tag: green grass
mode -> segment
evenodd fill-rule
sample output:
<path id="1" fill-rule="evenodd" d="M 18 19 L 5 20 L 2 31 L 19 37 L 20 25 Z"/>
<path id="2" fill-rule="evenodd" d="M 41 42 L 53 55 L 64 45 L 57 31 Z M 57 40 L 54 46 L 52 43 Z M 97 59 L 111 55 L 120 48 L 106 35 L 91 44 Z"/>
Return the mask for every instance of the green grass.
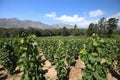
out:
<path id="1" fill-rule="evenodd" d="M 47 37 L 38 37 L 39 40 L 60 40 L 64 41 L 65 39 L 65 41 L 70 40 L 79 40 L 84 42 L 88 40 L 90 37 L 86 36 L 50 36 L 52 37 L 49 36 Z M 112 35 L 114 36 L 110 38 L 104 37 L 100 37 L 106 41 L 119 40 L 120 40 L 120 35 Z"/>
<path id="2" fill-rule="evenodd" d="M 72 40 L 70 39 L 75 40 L 85 40 L 85 41 L 90 38 L 87 36 L 49 36 L 47 37 L 38 37 L 38 39 L 42 39 L 53 40 Z M 119 39 L 120 37 L 120 35 L 113 35 L 113 37 L 111 38 L 101 37 L 106 40 L 110 40 Z M 7 40 L 11 38 L 9 38 L 0 38 L 0 40 L 4 40 L 2 41 Z"/>
<path id="3" fill-rule="evenodd" d="M 77 40 L 85 40 L 89 38 L 90 37 L 84 36 L 53 36 L 49 37 L 39 37 L 39 39 L 43 39 L 54 40 L 52 39 L 57 40 L 72 40 L 70 39 Z"/>
<path id="4" fill-rule="evenodd" d="M 120 39 L 120 35 L 114 35 L 110 38 L 106 37 L 100 37 L 103 38 L 105 40 L 116 40 Z"/>

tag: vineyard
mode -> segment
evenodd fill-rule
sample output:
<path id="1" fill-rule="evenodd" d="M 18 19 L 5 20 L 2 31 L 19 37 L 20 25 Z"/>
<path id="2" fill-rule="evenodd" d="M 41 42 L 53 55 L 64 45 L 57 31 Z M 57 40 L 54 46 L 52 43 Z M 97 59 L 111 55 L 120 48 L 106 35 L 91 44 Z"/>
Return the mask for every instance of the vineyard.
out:
<path id="1" fill-rule="evenodd" d="M 63 40 L 49 39 L 40 39 L 38 38 L 34 35 L 27 36 L 23 35 L 22 37 L 18 37 L 10 39 L 1 39 L 0 42 L 0 63 L 8 73 L 7 72 L 8 77 L 9 75 L 13 75 L 14 72 L 16 67 L 19 67 L 20 72 L 24 72 L 23 73 L 21 77 L 21 80 L 48 80 L 45 76 L 45 75 L 47 72 L 47 70 L 44 70 L 43 67 L 45 63 L 45 61 L 46 60 L 42 59 L 42 55 L 44 55 L 46 59 L 50 61 L 51 63 L 51 65 L 55 66 L 55 68 L 57 72 L 57 78 L 54 80 L 77 80 L 75 79 L 70 79 L 69 73 L 73 66 L 75 66 L 76 60 L 79 59 L 84 62 L 85 66 L 81 69 L 82 71 L 82 80 L 108 80 L 107 75 L 110 71 L 114 71 L 114 73 L 116 73 L 115 77 L 119 80 L 120 78 L 120 39 L 111 39 L 109 40 L 100 38 L 98 35 L 94 34 L 88 39 L 81 39 L 83 40 L 78 39 L 74 40 L 74 39 Z M 2 79 L 0 76 L 0 79 L 1 80 Z M 2 74 L 0 74 L 1 77 Z"/>

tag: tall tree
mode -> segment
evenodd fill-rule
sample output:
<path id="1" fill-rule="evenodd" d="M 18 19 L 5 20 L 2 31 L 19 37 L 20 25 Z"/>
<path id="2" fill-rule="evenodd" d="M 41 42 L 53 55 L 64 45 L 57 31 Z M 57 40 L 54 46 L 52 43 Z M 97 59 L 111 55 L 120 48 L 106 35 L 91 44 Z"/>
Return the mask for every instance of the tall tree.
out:
<path id="1" fill-rule="evenodd" d="M 108 38 L 109 36 L 110 38 L 113 33 L 113 29 L 116 29 L 117 28 L 119 19 L 114 18 L 110 18 L 108 21 Z"/>
<path id="2" fill-rule="evenodd" d="M 97 24 L 98 29 L 98 33 L 100 36 L 104 36 L 106 33 L 107 25 L 107 21 L 105 17 L 101 18 L 98 22 L 98 26 Z"/>
<path id="3" fill-rule="evenodd" d="M 77 25 L 75 23 L 73 31 L 73 35 L 76 36 L 76 35 L 78 32 L 77 33 L 78 29 L 77 31 Z"/>
<path id="4" fill-rule="evenodd" d="M 94 24 L 92 23 L 90 24 L 88 29 L 87 32 L 88 35 L 92 35 L 93 33 L 97 33 L 101 36 L 106 36 L 111 37 L 113 33 L 113 30 L 117 28 L 118 24 L 118 20 L 120 20 L 115 18 L 111 18 L 107 20 L 105 19 L 107 18 L 102 17 L 104 18 L 101 18 L 98 22 L 98 24 Z"/>
<path id="5" fill-rule="evenodd" d="M 94 23 L 90 23 L 90 24 L 87 31 L 87 35 L 91 36 L 93 33 L 96 33 L 96 25 Z"/>
<path id="6" fill-rule="evenodd" d="M 64 36 L 68 36 L 69 34 L 68 29 L 65 27 L 63 27 L 62 32 L 63 37 Z"/>

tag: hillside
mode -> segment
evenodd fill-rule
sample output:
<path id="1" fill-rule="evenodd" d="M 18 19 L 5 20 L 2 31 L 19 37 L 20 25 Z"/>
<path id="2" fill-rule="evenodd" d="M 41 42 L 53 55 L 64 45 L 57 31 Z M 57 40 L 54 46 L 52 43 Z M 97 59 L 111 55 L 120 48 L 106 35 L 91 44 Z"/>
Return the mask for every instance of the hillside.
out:
<path id="1" fill-rule="evenodd" d="M 60 28 L 64 27 L 65 26 L 69 28 L 73 28 L 72 27 L 71 25 L 61 24 L 57 24 L 49 25 L 41 22 L 29 20 L 20 20 L 16 18 L 0 18 L 0 27 L 9 28 L 16 27 L 17 28 L 21 28 L 19 27 L 24 28 L 32 27 L 36 28 L 47 29 Z"/>

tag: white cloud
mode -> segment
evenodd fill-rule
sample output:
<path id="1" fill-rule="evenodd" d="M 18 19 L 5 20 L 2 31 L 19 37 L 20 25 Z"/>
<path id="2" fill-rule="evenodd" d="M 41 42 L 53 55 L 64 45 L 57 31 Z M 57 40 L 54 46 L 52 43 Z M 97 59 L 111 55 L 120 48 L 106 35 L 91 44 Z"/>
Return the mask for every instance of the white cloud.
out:
<path id="1" fill-rule="evenodd" d="M 63 23 L 67 23 L 72 25 L 76 24 L 81 28 L 87 28 L 88 27 L 90 23 L 95 23 L 98 21 L 95 19 L 90 19 L 88 20 L 83 17 L 76 15 L 69 16 L 67 15 L 63 15 L 59 17 L 58 18 L 55 12 L 53 12 L 51 13 L 45 14 L 45 17 L 48 17 L 53 19 L 56 20 L 62 21 Z"/>
<path id="2" fill-rule="evenodd" d="M 97 16 L 103 15 L 104 14 L 103 11 L 102 11 L 98 9 L 99 10 L 94 11 L 90 11 L 89 14 L 90 17 L 84 17 L 76 15 L 69 16 L 67 15 L 63 15 L 59 17 L 57 16 L 55 12 L 50 12 L 52 13 L 45 14 L 45 17 L 47 17 L 51 18 L 55 20 L 61 21 L 62 23 L 69 24 L 73 25 L 76 24 L 81 28 L 87 28 L 88 27 L 90 23 L 97 23 L 100 18 L 94 18 Z M 119 21 L 118 25 L 120 26 L 120 12 L 119 12 L 115 14 L 114 14 L 109 17 L 106 17 L 106 19 L 112 18 L 113 17 L 119 19 Z M 92 18 L 93 19 L 90 18 L 91 16 Z"/>
<path id="3" fill-rule="evenodd" d="M 53 18 L 54 19 L 67 22 L 79 22 L 84 20 L 84 18 L 83 17 L 79 17 L 78 15 L 69 16 L 65 15 L 63 15 L 60 17 L 56 17 L 56 13 L 54 12 L 50 13 L 45 14 L 45 17 Z"/>
<path id="4" fill-rule="evenodd" d="M 70 16 L 64 15 L 55 19 L 68 22 L 80 22 L 86 20 L 82 17 L 80 17 L 77 15 Z"/>
<path id="5" fill-rule="evenodd" d="M 54 12 L 50 13 L 45 14 L 45 17 L 47 17 L 55 19 L 56 17 L 56 13 Z"/>
<path id="6" fill-rule="evenodd" d="M 98 19 L 88 19 L 90 20 L 85 20 L 82 22 L 77 24 L 79 25 L 79 26 L 83 28 L 87 28 L 88 27 L 90 23 L 97 23 L 98 21 Z"/>
<path id="7" fill-rule="evenodd" d="M 104 13 L 102 10 L 98 9 L 97 10 L 91 11 L 89 13 L 90 18 L 91 17 L 95 17 L 103 15 Z"/>
<path id="8" fill-rule="evenodd" d="M 118 13 L 117 13 L 111 16 L 112 19 L 112 17 L 120 19 L 120 12 Z"/>

